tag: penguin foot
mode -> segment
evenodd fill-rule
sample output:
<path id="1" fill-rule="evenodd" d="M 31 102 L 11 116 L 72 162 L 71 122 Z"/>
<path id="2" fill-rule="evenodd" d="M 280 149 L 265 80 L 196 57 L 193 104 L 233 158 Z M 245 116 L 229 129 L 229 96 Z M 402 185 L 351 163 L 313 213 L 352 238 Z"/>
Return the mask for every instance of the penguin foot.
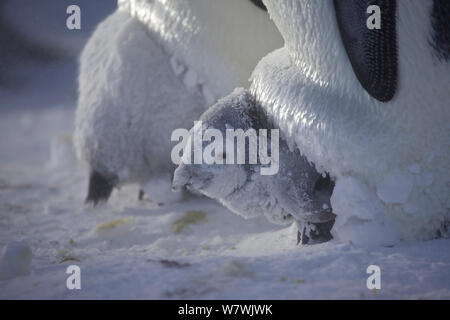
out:
<path id="1" fill-rule="evenodd" d="M 298 222 L 297 245 L 300 244 L 304 245 L 309 244 L 309 245 L 323 243 L 333 239 L 333 237 L 331 234 L 331 230 L 335 222 L 336 215 L 330 212 L 321 212 L 321 213 L 312 215 L 307 217 L 304 222 Z"/>
<path id="2" fill-rule="evenodd" d="M 107 178 L 102 175 L 96 171 L 92 169 L 89 180 L 88 194 L 85 203 L 91 203 L 95 206 L 101 202 L 106 202 L 110 196 L 114 187 L 114 183 L 113 180 Z"/>

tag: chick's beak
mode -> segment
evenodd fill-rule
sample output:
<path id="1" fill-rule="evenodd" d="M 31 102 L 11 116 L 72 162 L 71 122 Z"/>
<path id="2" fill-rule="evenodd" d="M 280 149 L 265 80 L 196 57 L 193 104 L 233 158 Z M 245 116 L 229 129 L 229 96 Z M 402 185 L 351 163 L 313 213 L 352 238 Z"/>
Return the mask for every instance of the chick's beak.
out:
<path id="1" fill-rule="evenodd" d="M 189 172 L 188 166 L 182 164 L 175 170 L 172 185 L 172 191 L 176 191 L 180 190 L 191 183 L 191 176 Z"/>

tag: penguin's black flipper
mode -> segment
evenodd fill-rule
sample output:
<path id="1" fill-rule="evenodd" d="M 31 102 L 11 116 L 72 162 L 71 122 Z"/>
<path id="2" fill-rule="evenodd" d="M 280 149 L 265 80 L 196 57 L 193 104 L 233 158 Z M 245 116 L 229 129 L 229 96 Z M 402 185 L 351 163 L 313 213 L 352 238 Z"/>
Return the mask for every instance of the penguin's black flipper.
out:
<path id="1" fill-rule="evenodd" d="M 262 0 L 250 0 L 250 1 L 261 9 L 265 11 L 267 11 L 267 9 Z"/>
<path id="2" fill-rule="evenodd" d="M 110 196 L 114 187 L 114 183 L 113 180 L 107 178 L 102 175 L 93 169 L 90 174 L 88 192 L 88 194 L 85 203 L 93 203 L 95 206 L 101 202 L 106 202 Z"/>
<path id="3" fill-rule="evenodd" d="M 395 0 L 334 0 L 334 4 L 340 33 L 345 48 L 356 76 L 363 87 L 373 97 L 382 102 L 388 102 L 393 98 L 397 89 L 398 63 L 396 17 L 397 4 Z M 380 29 L 369 29 L 367 25 L 367 21 L 371 15 L 367 12 L 370 5 L 375 5 L 379 6 L 381 15 L 381 22 Z"/>
<path id="4" fill-rule="evenodd" d="M 432 46 L 439 58 L 445 61 L 450 61 L 450 1 L 446 0 L 434 0 L 432 10 L 432 25 L 433 29 L 432 42 Z"/>

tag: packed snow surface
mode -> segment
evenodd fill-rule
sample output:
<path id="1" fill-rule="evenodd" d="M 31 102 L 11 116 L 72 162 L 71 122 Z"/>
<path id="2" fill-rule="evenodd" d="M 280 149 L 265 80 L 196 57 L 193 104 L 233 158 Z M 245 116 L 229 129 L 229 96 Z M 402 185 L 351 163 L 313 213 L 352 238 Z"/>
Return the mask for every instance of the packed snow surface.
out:
<path id="1" fill-rule="evenodd" d="M 364 232 L 363 221 L 358 222 L 360 227 L 348 227 L 348 238 L 337 238 L 328 243 L 312 246 L 296 246 L 296 226 L 278 227 L 267 223 L 264 219 L 244 220 L 210 200 L 198 197 L 190 197 L 178 202 L 160 206 L 147 200 L 141 202 L 137 201 L 138 187 L 128 187 L 114 192 L 110 203 L 96 208 L 83 205 L 88 174 L 74 156 L 71 137 L 74 110 L 70 108 L 52 108 L 38 111 L 32 109 L 15 112 L 2 112 L 0 123 L 0 241 L 2 277 L 0 281 L 0 298 L 40 298 L 77 299 L 81 298 L 236 299 L 254 298 L 259 299 L 344 298 L 378 299 L 389 298 L 450 298 L 450 240 L 441 239 L 423 242 L 399 243 L 393 246 L 354 244 L 351 233 Z M 367 267 L 373 264 L 381 266 L 381 290 L 375 291 L 366 289 Z M 68 290 L 66 269 L 73 264 L 81 267 L 81 290 Z M 347 181 L 345 190 L 357 189 L 357 182 Z M 368 199 L 359 199 L 359 205 Z"/>
<path id="2" fill-rule="evenodd" d="M 137 201 L 138 187 L 131 186 L 116 190 L 107 204 L 95 208 L 84 205 L 87 186 L 87 169 L 75 158 L 72 137 L 76 100 L 74 62 L 59 61 L 50 65 L 27 65 L 14 73 L 27 78 L 27 86 L 13 91 L 0 90 L 0 299 L 29 298 L 79 299 L 85 298 L 192 299 L 251 299 L 352 298 L 369 299 L 402 298 L 450 298 L 450 239 L 440 239 L 420 242 L 403 240 L 392 227 L 385 201 L 389 203 L 389 208 L 400 208 L 420 221 L 431 221 L 426 214 L 424 195 L 448 200 L 447 189 L 436 188 L 436 183 L 446 178 L 446 166 L 439 167 L 445 173 L 441 176 L 429 171 L 445 161 L 445 150 L 429 153 L 392 172 L 393 180 L 387 173 L 373 187 L 356 177 L 341 175 L 330 203 L 339 215 L 332 233 L 336 237 L 328 243 L 311 246 L 296 246 L 296 226 L 278 227 L 262 219 L 243 220 L 212 200 L 200 197 L 168 196 L 170 187 L 158 179 L 144 188 L 153 200 Z M 284 84 L 303 83 L 291 61 L 291 56 L 283 49 L 266 58 L 259 68 L 260 72 L 255 81 L 259 85 L 269 85 L 264 80 L 270 79 L 272 86 L 267 86 L 267 96 L 257 96 L 266 102 L 275 97 L 274 90 L 292 102 L 299 92 Z M 175 55 L 167 58 L 176 74 L 186 74 L 184 84 L 188 86 L 197 83 L 203 72 L 188 73 Z M 381 290 L 368 290 L 366 285 L 368 265 L 378 265 L 381 269 Z M 81 290 L 67 290 L 67 267 L 77 264 L 81 269 Z M 319 146 L 311 135 L 306 135 L 302 151 L 313 157 L 313 149 Z M 280 113 L 281 117 L 302 119 L 308 125 L 309 116 L 293 115 L 288 102 Z M 282 131 L 285 135 L 295 129 L 294 124 L 286 121 Z M 350 165 L 335 149 L 336 160 L 345 167 Z M 424 116 L 423 131 L 434 120 Z M 323 149 L 323 164 L 332 160 Z M 418 234 L 425 224 L 417 222 Z M 440 130 L 431 130 L 429 138 L 433 137 Z M 414 179 L 414 188 L 410 191 L 411 175 Z M 357 152 L 347 156 L 358 159 Z M 424 70 L 418 70 L 421 75 L 428 75 Z M 169 5 L 173 1 L 158 1 Z"/>

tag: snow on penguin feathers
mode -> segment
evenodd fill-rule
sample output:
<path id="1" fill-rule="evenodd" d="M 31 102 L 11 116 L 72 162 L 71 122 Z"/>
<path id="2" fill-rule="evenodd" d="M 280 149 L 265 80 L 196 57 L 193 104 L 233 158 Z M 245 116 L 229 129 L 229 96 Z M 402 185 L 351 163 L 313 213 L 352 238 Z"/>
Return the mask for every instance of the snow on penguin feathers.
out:
<path id="1" fill-rule="evenodd" d="M 450 219 L 450 138 L 450 23 L 450 2 L 442 0 L 400 1 L 313 1 L 287 0 L 282 2 L 266 1 L 269 13 L 285 39 L 285 47 L 264 57 L 253 73 L 251 91 L 284 135 L 291 146 L 297 146 L 318 169 L 329 172 L 336 180 L 337 193 L 331 199 L 333 210 L 338 216 L 333 230 L 341 239 L 346 237 L 341 231 L 351 224 L 369 227 L 375 220 L 378 225 L 372 243 L 389 236 L 391 224 L 398 232 L 397 239 L 430 239 L 448 232 L 447 224 Z M 372 4 L 379 5 L 381 12 L 381 30 L 366 28 L 367 8 Z M 353 179 L 366 186 L 374 197 L 366 197 L 346 190 L 348 179 Z M 371 216 L 361 215 L 363 211 L 371 211 Z M 367 237 L 365 232 L 361 232 L 360 238 Z"/>
<path id="2" fill-rule="evenodd" d="M 216 0 L 187 1 L 181 0 L 156 1 L 144 0 L 119 0 L 119 9 L 101 23 L 88 42 L 80 58 L 79 99 L 76 115 L 74 139 L 78 157 L 88 163 L 91 172 L 87 202 L 97 203 L 108 199 L 114 187 L 129 183 L 138 183 L 143 185 L 153 178 L 162 177 L 170 182 L 170 177 L 175 167 L 170 161 L 171 133 L 175 128 L 186 127 L 204 111 L 207 106 L 236 86 L 246 86 L 251 71 L 262 56 L 271 50 L 282 45 L 282 39 L 266 12 L 257 7 L 262 3 L 237 0 L 226 1 Z"/>
<path id="3" fill-rule="evenodd" d="M 283 1 L 264 1 L 270 14 L 285 40 L 285 46 L 264 57 L 254 71 L 250 90 L 256 105 L 263 109 L 273 126 L 279 127 L 291 150 L 298 148 L 320 172 L 329 172 L 336 180 L 336 187 L 340 192 L 330 201 L 337 216 L 335 232 L 340 237 L 338 228 L 356 222 L 361 225 L 368 225 L 376 219 L 379 223 L 374 237 L 385 237 L 389 224 L 395 224 L 402 238 L 428 239 L 436 236 L 436 231 L 445 231 L 445 226 L 450 218 L 450 180 L 450 138 L 450 91 L 450 3 L 444 0 L 396 1 L 326 0 L 322 1 L 287 0 Z M 379 5 L 382 13 L 382 29 L 370 30 L 366 28 L 367 8 L 371 4 Z M 349 176 L 375 196 L 363 196 L 345 192 Z M 251 199 L 230 199 L 221 195 L 213 195 L 230 208 L 237 207 L 238 214 L 246 214 L 242 203 Z M 205 168 L 182 169 L 192 177 L 202 176 L 197 170 Z M 384 197 L 385 190 L 395 190 L 399 196 Z M 262 194 L 274 192 L 267 187 L 257 191 Z M 420 169 L 410 172 L 413 164 Z M 306 182 L 300 179 L 294 185 Z M 311 187 L 313 180 L 307 180 Z"/>

